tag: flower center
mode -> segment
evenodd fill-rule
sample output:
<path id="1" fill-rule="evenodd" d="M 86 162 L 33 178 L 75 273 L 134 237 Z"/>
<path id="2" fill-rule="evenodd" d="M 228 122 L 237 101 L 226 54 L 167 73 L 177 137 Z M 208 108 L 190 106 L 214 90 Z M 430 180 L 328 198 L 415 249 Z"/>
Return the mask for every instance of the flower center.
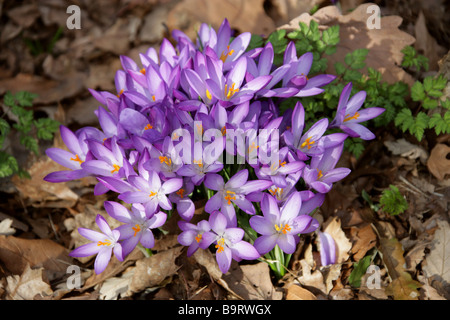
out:
<path id="1" fill-rule="evenodd" d="M 80 159 L 78 153 L 77 155 L 76 153 L 75 158 L 70 158 L 70 160 L 78 162 L 81 164 L 83 164 L 81 163 L 85 162 Z"/>
<path id="2" fill-rule="evenodd" d="M 124 91 L 124 89 L 119 90 L 121 91 L 116 95 L 119 99 L 120 98 Z"/>
<path id="3" fill-rule="evenodd" d="M 140 70 L 140 74 L 141 72 L 144 76 L 146 73 L 146 72 L 145 68 L 143 68 Z"/>
<path id="4" fill-rule="evenodd" d="M 145 128 L 143 129 L 146 130 L 153 129 L 153 126 L 151 124 L 147 124 Z"/>
<path id="5" fill-rule="evenodd" d="M 282 232 L 283 234 L 287 234 L 287 232 L 291 231 L 291 226 L 290 228 L 289 224 L 283 224 L 285 225 L 281 224 L 279 225 L 275 224 L 274 226 L 277 232 Z"/>
<path id="6" fill-rule="evenodd" d="M 224 126 L 221 128 L 221 132 L 224 137 L 226 134 L 226 126 Z"/>
<path id="7" fill-rule="evenodd" d="M 180 189 L 175 193 L 181 197 L 179 198 L 182 198 L 183 200 L 185 190 L 184 189 Z"/>
<path id="8" fill-rule="evenodd" d="M 195 240 L 197 241 L 198 244 L 202 239 L 202 234 L 198 233 L 200 234 L 197 234 L 196 238 L 195 236 Z"/>
<path id="9" fill-rule="evenodd" d="M 226 195 L 224 197 L 225 200 L 227 200 L 227 204 L 230 205 L 231 205 L 231 200 L 236 200 L 235 192 L 230 191 L 226 191 Z"/>
<path id="10" fill-rule="evenodd" d="M 227 84 L 225 84 L 224 93 L 227 99 L 229 99 L 237 92 L 239 92 L 239 89 L 237 88 L 233 88 L 235 87 L 235 83 L 234 82 L 230 88 L 229 89 Z"/>
<path id="11" fill-rule="evenodd" d="M 202 160 L 194 160 L 194 164 L 197 164 L 201 169 L 203 166 Z"/>
<path id="12" fill-rule="evenodd" d="M 317 179 L 321 179 L 319 178 L 323 177 L 323 175 L 322 170 L 317 169 L 318 173 L 317 175 Z"/>
<path id="13" fill-rule="evenodd" d="M 217 241 L 217 245 L 214 247 L 217 248 L 217 253 L 220 253 L 224 251 L 225 241 L 225 240 L 223 237 L 221 238 Z"/>
<path id="14" fill-rule="evenodd" d="M 301 145 L 301 148 L 305 148 L 303 147 L 307 146 L 308 150 L 312 147 L 312 145 L 316 143 L 316 141 L 311 141 L 312 137 L 308 137 Z"/>
<path id="15" fill-rule="evenodd" d="M 249 146 L 248 151 L 249 156 L 253 151 L 254 151 L 260 147 L 258 146 L 257 146 L 255 142 L 251 142 L 253 143 Z"/>
<path id="16" fill-rule="evenodd" d="M 172 162 L 171 159 L 166 156 L 159 156 L 160 163 L 164 163 L 169 166 L 173 163 Z"/>
<path id="17" fill-rule="evenodd" d="M 102 241 L 98 241 L 97 244 L 97 246 L 110 246 L 112 244 L 110 240 L 109 239 L 105 239 L 102 243 Z"/>
<path id="18" fill-rule="evenodd" d="M 153 197 L 157 195 L 157 192 L 151 191 L 149 197 Z"/>
<path id="19" fill-rule="evenodd" d="M 132 230 L 134 230 L 134 237 L 136 237 L 137 233 L 139 233 L 141 230 L 140 226 L 137 224 L 133 227 L 132 226 Z"/>
<path id="20" fill-rule="evenodd" d="M 230 56 L 234 53 L 234 49 L 230 50 L 230 46 L 228 45 L 226 50 L 224 50 L 221 54 L 220 59 L 220 61 L 221 59 L 224 64 L 228 56 Z"/>
<path id="21" fill-rule="evenodd" d="M 209 100 L 212 100 L 212 96 L 209 90 L 207 88 L 206 91 L 206 95 Z"/>
<path id="22" fill-rule="evenodd" d="M 116 165 L 118 164 L 113 164 L 114 169 L 112 171 L 111 169 L 111 174 L 112 174 L 119 171 L 120 170 L 120 166 Z"/>
<path id="23" fill-rule="evenodd" d="M 278 187 L 274 189 L 269 189 L 268 191 L 273 195 L 271 196 L 276 196 L 279 201 L 284 190 L 283 188 L 278 188 Z"/>
<path id="24" fill-rule="evenodd" d="M 351 117 L 348 113 L 346 116 L 343 122 L 346 122 L 351 120 L 353 119 L 357 120 L 360 115 L 358 112 L 354 112 L 356 113 L 352 116 Z"/>

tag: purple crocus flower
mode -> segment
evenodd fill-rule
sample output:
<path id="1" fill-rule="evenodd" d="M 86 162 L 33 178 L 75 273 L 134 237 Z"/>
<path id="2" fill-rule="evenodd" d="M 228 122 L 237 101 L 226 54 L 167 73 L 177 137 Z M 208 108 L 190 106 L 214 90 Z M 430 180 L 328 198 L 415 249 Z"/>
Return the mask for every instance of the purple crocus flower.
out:
<path id="1" fill-rule="evenodd" d="M 359 123 L 372 119 L 383 113 L 385 109 L 376 107 L 368 108 L 361 110 L 360 109 L 364 102 L 366 97 L 366 92 L 364 91 L 357 92 L 351 99 L 350 96 L 352 88 L 352 83 L 348 83 L 343 89 L 339 101 L 336 116 L 330 124 L 330 128 L 339 128 L 350 136 L 353 137 L 358 137 L 364 140 L 371 140 L 375 138 L 375 135 L 368 129 Z"/>
<path id="2" fill-rule="evenodd" d="M 91 174 L 80 166 L 82 163 L 93 156 L 88 156 L 87 147 L 83 141 L 83 140 L 78 137 L 69 129 L 61 124 L 60 129 L 61 137 L 69 151 L 58 148 L 48 148 L 46 151 L 47 156 L 54 161 L 71 170 L 66 170 L 53 172 L 44 177 L 45 181 L 57 183 L 58 182 L 64 182 L 79 179 Z"/>
<path id="3" fill-rule="evenodd" d="M 203 233 L 202 237 L 205 241 L 204 246 L 206 247 L 215 242 L 216 254 L 216 258 L 219 268 L 223 273 L 227 273 L 231 265 L 232 260 L 241 261 L 242 259 L 249 260 L 254 260 L 260 257 L 260 255 L 256 249 L 249 243 L 243 240 L 244 235 L 245 233 L 243 229 L 235 227 L 228 227 L 227 218 L 219 211 L 215 211 L 210 214 L 209 223 L 212 230 Z"/>
<path id="4" fill-rule="evenodd" d="M 264 165 L 259 168 L 255 170 L 256 175 L 261 179 L 270 179 L 276 187 L 283 188 L 287 187 L 288 184 L 285 177 L 289 174 L 301 171 L 305 165 L 304 161 L 299 161 L 295 158 L 287 147 L 284 147 L 279 150 L 279 160 L 269 164 L 270 165 Z"/>
<path id="5" fill-rule="evenodd" d="M 154 171 L 150 171 L 146 174 L 136 175 L 129 176 L 128 180 L 130 184 L 136 188 L 136 191 L 126 191 L 118 196 L 119 199 L 127 203 L 142 203 L 145 207 L 147 212 L 157 211 L 158 206 L 166 210 L 172 210 L 172 204 L 168 198 L 167 195 L 177 191 L 182 187 L 182 178 L 172 178 L 162 183 L 158 174 Z"/>
<path id="6" fill-rule="evenodd" d="M 296 151 L 300 160 L 307 160 L 309 156 L 316 156 L 322 154 L 325 148 L 329 148 L 341 143 L 347 138 L 347 134 L 339 133 L 335 133 L 324 136 L 324 134 L 328 127 L 328 119 L 324 118 L 313 124 L 309 130 L 304 133 L 303 134 L 305 117 L 305 111 L 303 105 L 298 101 L 293 112 L 291 121 L 292 127 L 283 133 L 285 142 L 292 150 Z"/>
<path id="7" fill-rule="evenodd" d="M 240 104 L 253 98 L 256 92 L 257 92 L 268 84 L 272 77 L 269 75 L 258 77 L 248 82 L 243 85 L 245 78 L 247 66 L 247 60 L 244 56 L 238 59 L 232 69 L 224 76 L 221 62 L 207 57 L 207 67 L 210 78 L 205 80 L 206 86 L 209 94 L 217 99 L 222 106 L 227 107 Z"/>
<path id="8" fill-rule="evenodd" d="M 334 240 L 329 233 L 325 232 L 320 232 L 319 230 L 318 235 L 319 233 L 320 252 L 321 262 L 322 266 L 325 266 L 336 263 L 336 245 L 334 241 Z"/>
<path id="9" fill-rule="evenodd" d="M 98 255 L 95 260 L 94 267 L 96 274 L 100 274 L 104 271 L 110 260 L 112 252 L 114 252 L 114 254 L 119 261 L 123 261 L 123 256 L 122 247 L 119 241 L 120 234 L 118 230 L 111 230 L 106 220 L 100 215 L 96 215 L 96 223 L 101 232 L 96 231 L 84 228 L 79 228 L 78 231 L 82 236 L 93 242 L 81 246 L 73 250 L 69 255 L 73 257 L 86 257 L 94 255 Z"/>
<path id="10" fill-rule="evenodd" d="M 202 220 L 196 224 L 191 223 L 182 220 L 178 222 L 178 225 L 182 231 L 178 236 L 177 239 L 180 244 L 188 247 L 187 252 L 187 256 L 191 256 L 196 251 L 200 248 L 205 249 L 210 245 L 210 243 L 206 243 L 204 237 L 203 239 L 203 234 L 211 230 L 211 228 L 208 221 Z"/>
<path id="11" fill-rule="evenodd" d="M 127 256 L 136 246 L 140 242 L 144 248 L 153 248 L 155 241 L 154 236 L 151 230 L 162 226 L 165 222 L 167 218 L 166 214 L 162 212 L 151 212 L 145 209 L 143 205 L 139 204 L 135 204 L 131 207 L 131 211 L 119 203 L 111 201 L 106 201 L 104 204 L 105 209 L 110 216 L 120 222 L 125 223 L 116 229 L 120 232 L 119 240 L 123 240 L 122 245 L 123 257 Z"/>
<path id="12" fill-rule="evenodd" d="M 171 202 L 176 204 L 177 213 L 179 214 L 181 218 L 187 221 L 191 220 L 195 212 L 195 206 L 192 200 L 189 196 L 194 190 L 195 187 L 190 178 L 183 178 L 183 186 L 176 192 L 169 195 L 169 199 Z"/>
<path id="13" fill-rule="evenodd" d="M 284 57 L 284 65 L 289 64 L 290 66 L 289 70 L 285 75 L 282 82 L 282 87 L 293 87 L 298 89 L 298 92 L 293 96 L 300 97 L 313 96 L 321 93 L 325 90 L 320 88 L 332 82 L 337 76 L 327 74 L 323 74 L 308 78 L 308 74 L 311 68 L 313 60 L 313 54 L 310 52 L 305 53 L 300 57 L 298 59 L 294 42 L 290 42 L 286 49 Z"/>
<path id="14" fill-rule="evenodd" d="M 247 194 L 264 190 L 271 186 L 272 182 L 269 180 L 258 180 L 248 181 L 249 170 L 245 169 L 240 171 L 233 176 L 225 183 L 222 177 L 218 174 L 208 174 L 204 182 L 205 186 L 209 189 L 219 191 L 209 199 L 205 206 L 205 211 L 209 213 L 219 209 L 225 216 L 230 224 L 236 224 L 236 213 L 233 204 L 236 204 L 240 209 L 249 214 L 255 214 L 255 208 L 251 201 L 246 198 Z"/>
<path id="15" fill-rule="evenodd" d="M 310 187 L 321 193 L 327 193 L 332 188 L 332 184 L 346 177 L 351 171 L 349 168 L 335 168 L 336 165 L 342 153 L 343 147 L 343 143 L 334 147 L 326 149 L 323 154 L 317 157 L 313 157 L 310 164 L 305 167 L 303 177 L 306 184 Z"/>
<path id="16" fill-rule="evenodd" d="M 298 215 L 302 204 L 301 196 L 298 192 L 292 194 L 288 200 L 284 204 L 280 209 L 276 200 L 272 195 L 265 194 L 261 202 L 261 208 L 263 216 L 258 215 L 251 217 L 249 221 L 250 225 L 257 233 L 262 235 L 255 240 L 254 245 L 260 254 L 265 254 L 271 251 L 277 244 L 286 254 L 291 254 L 295 251 L 298 239 L 298 234 L 303 233 L 308 233 L 316 230 L 319 224 L 318 221 L 308 215 Z"/>

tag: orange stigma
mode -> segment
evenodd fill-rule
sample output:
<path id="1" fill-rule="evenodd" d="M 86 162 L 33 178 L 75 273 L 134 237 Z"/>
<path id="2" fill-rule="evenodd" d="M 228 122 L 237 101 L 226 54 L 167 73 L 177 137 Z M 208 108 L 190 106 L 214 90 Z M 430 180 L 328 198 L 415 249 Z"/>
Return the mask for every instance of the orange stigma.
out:
<path id="1" fill-rule="evenodd" d="M 118 164 L 113 164 L 114 169 L 111 171 L 111 175 L 112 174 L 119 171 L 120 170 L 120 166 L 116 165 Z"/>
<path id="2" fill-rule="evenodd" d="M 351 121 L 349 120 L 355 119 L 355 120 L 359 118 L 360 114 L 358 112 L 354 112 L 356 113 L 352 116 L 351 117 L 348 113 L 346 116 L 343 122 L 344 122 Z"/>
<path id="3" fill-rule="evenodd" d="M 75 156 L 75 158 L 70 158 L 70 160 L 79 162 L 81 164 L 85 161 L 82 161 L 79 157 L 77 153 Z"/>
<path id="4" fill-rule="evenodd" d="M 305 148 L 303 147 L 307 146 L 308 150 L 312 147 L 312 145 L 316 143 L 316 141 L 311 141 L 311 138 L 313 137 L 309 137 L 301 144 L 301 148 Z"/>
<path id="5" fill-rule="evenodd" d="M 141 230 L 140 226 L 137 224 L 133 227 L 132 226 L 132 230 L 134 230 L 134 237 L 136 237 L 137 233 L 139 233 Z"/>

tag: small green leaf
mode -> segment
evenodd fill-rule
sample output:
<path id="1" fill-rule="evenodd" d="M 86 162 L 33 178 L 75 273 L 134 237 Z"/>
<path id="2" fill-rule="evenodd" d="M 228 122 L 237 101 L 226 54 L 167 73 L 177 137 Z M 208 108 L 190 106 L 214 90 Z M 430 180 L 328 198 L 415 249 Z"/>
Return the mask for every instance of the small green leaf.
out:
<path id="1" fill-rule="evenodd" d="M 34 138 L 30 136 L 26 135 L 22 135 L 20 138 L 20 143 L 28 149 L 37 155 L 39 154 L 39 148 L 38 141 Z"/>
<path id="2" fill-rule="evenodd" d="M 383 190 L 380 200 L 380 204 L 383 211 L 391 215 L 398 215 L 404 212 L 408 207 L 408 203 L 399 190 L 396 186 L 390 185 L 388 189 Z"/>
<path id="3" fill-rule="evenodd" d="M 422 101 L 424 100 L 426 96 L 423 84 L 419 81 L 416 81 L 411 88 L 411 97 L 413 101 Z"/>
<path id="4" fill-rule="evenodd" d="M 14 157 L 7 153 L 3 151 L 0 151 L 0 178 L 2 178 L 10 176 L 19 171 L 19 166 L 17 161 Z"/>
<path id="5" fill-rule="evenodd" d="M 352 272 L 350 274 L 348 279 L 351 286 L 357 288 L 361 287 L 361 278 L 363 277 L 371 263 L 372 259 L 373 258 L 369 255 L 363 258 L 358 262 L 354 263 Z"/>

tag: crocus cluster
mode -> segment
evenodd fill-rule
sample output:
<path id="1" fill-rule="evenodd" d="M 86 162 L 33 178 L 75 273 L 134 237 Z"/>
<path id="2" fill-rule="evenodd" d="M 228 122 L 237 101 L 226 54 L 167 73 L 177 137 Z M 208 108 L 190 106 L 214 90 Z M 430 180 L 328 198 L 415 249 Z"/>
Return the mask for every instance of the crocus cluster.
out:
<path id="1" fill-rule="evenodd" d="M 234 37 L 228 21 L 224 20 L 217 32 L 206 24 L 201 25 L 196 39 L 192 40 L 179 30 L 172 31 L 175 44 L 164 38 L 158 51 L 152 48 L 141 54 L 139 63 L 126 56 L 121 56 L 122 69 L 117 71 L 115 76 L 116 92 L 89 90 L 101 105 L 96 112 L 100 127 L 85 127 L 73 132 L 62 125 L 59 132 L 68 149 L 49 148 L 46 155 L 68 169 L 49 174 L 44 180 L 52 182 L 63 182 L 90 176 L 97 178 L 94 194 L 117 193 L 117 201 L 108 201 L 104 204 L 107 214 L 122 224 L 112 231 L 103 217 L 97 217 L 98 231 L 79 229 L 80 234 L 92 242 L 77 248 L 70 254 L 75 257 L 85 257 L 97 254 L 94 271 L 101 273 L 107 265 L 113 251 L 118 260 L 123 260 L 137 245 L 151 249 L 155 242 L 154 230 L 163 226 L 167 219 L 178 214 L 181 232 L 178 237 L 179 244 L 188 247 L 187 254 L 192 255 L 197 249 L 214 251 L 221 271 L 227 273 L 233 260 L 256 260 L 278 247 L 287 255 L 294 252 L 302 234 L 314 232 L 320 225 L 310 214 L 322 204 L 333 184 L 349 175 L 350 169 L 336 167 L 342 152 L 344 141 L 348 136 L 374 139 L 373 133 L 359 123 L 374 118 L 384 110 L 380 108 L 361 109 L 366 93 L 360 92 L 350 98 L 351 84 L 347 85 L 342 93 L 335 119 L 331 121 L 325 118 L 314 123 L 305 123 L 305 111 L 301 103 L 301 97 L 317 95 L 324 91 L 323 87 L 336 79 L 333 75 L 309 75 L 313 59 L 311 52 L 298 56 L 294 43 L 288 44 L 281 67 L 274 65 L 274 51 L 270 41 L 262 47 L 248 50 L 251 34 L 244 32 Z M 194 222 L 195 196 L 207 199 L 204 209 L 208 219 Z M 280 115 L 279 106 L 283 100 L 293 97 L 300 98 L 294 108 Z M 335 248 L 331 237 L 321 234 L 324 248 Z M 244 225 L 252 227 L 252 236 L 245 230 Z M 323 259 L 332 264 L 332 258 Z"/>

